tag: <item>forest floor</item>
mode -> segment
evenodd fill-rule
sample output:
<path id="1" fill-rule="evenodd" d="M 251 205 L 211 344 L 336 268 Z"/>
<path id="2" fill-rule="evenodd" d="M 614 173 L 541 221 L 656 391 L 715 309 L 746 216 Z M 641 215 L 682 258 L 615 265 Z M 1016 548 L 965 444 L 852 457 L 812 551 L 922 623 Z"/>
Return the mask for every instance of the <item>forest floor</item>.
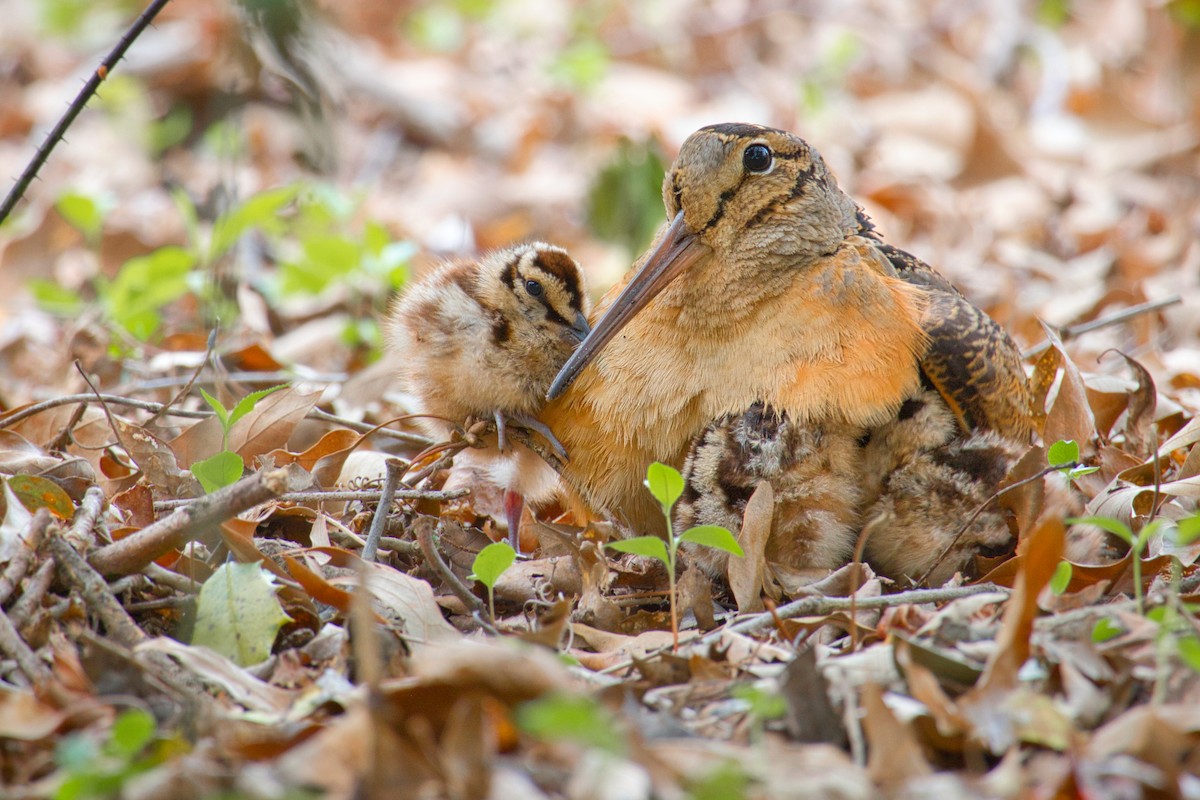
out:
<path id="1" fill-rule="evenodd" d="M 133 44 L 0 231 L 0 795 L 13 798 L 347 797 L 553 798 L 1200 797 L 1200 419 L 1200 13 L 1196 2 L 1052 1 L 779 3 L 443 2 L 238 5 L 178 0 Z M 740 612 L 728 586 L 688 587 L 680 646 L 673 648 L 662 567 L 596 546 L 606 531 L 545 508 L 520 531 L 531 554 L 495 578 L 493 620 L 478 551 L 502 535 L 500 490 L 447 461 L 402 481 L 390 514 L 377 514 L 386 468 L 432 444 L 412 421 L 378 325 L 391 295 L 444 258 L 538 238 L 566 247 L 584 267 L 595 298 L 624 273 L 663 222 L 661 174 L 690 131 L 720 121 L 755 121 L 794 131 L 814 145 L 888 241 L 929 261 L 1013 334 L 1043 395 L 1044 439 L 1021 462 L 1027 476 L 1047 467 L 1054 442 L 1074 440 L 1085 469 L 1050 470 L 1012 501 L 1016 549 L 940 586 L 898 586 L 854 564 L 758 613 Z M 0 2 L 0 175 L 14 177 L 138 10 L 124 3 Z M 1064 561 L 1063 543 L 1078 516 L 1093 516 L 1127 544 L 1096 564 Z M 373 521 L 382 534 L 376 559 L 361 557 Z"/>

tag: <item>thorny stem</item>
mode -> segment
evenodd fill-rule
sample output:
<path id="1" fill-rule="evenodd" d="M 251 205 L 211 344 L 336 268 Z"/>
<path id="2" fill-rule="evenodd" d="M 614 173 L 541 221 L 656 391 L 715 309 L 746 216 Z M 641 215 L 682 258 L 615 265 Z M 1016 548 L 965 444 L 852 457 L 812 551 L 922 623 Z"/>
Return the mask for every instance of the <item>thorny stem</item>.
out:
<path id="1" fill-rule="evenodd" d="M 0 223 L 6 220 L 57 144 L 64 136 L 67 130 L 108 75 L 124 57 L 126 51 L 165 6 L 168 0 L 154 0 L 138 18 L 92 74 L 69 106 L 66 112 L 45 138 L 0 207 Z"/>

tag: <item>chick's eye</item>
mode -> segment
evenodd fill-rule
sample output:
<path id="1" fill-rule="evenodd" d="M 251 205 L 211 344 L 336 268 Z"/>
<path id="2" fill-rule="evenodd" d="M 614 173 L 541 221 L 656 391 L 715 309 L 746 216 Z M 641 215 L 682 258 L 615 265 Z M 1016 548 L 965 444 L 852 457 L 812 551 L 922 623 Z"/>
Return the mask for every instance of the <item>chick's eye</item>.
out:
<path id="1" fill-rule="evenodd" d="M 744 150 L 743 159 L 744 168 L 752 172 L 765 172 L 772 166 L 773 160 L 771 151 L 766 145 L 760 144 L 752 144 Z"/>
<path id="2" fill-rule="evenodd" d="M 545 291 L 543 287 L 537 280 L 526 280 L 525 287 L 528 294 L 534 297 L 541 297 Z"/>

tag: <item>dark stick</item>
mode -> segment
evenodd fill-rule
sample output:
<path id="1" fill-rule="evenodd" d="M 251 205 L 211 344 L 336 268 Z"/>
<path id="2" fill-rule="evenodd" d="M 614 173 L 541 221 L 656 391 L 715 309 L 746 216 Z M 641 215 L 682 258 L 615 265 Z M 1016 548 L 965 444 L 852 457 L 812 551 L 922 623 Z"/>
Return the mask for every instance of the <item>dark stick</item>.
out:
<path id="1" fill-rule="evenodd" d="M 385 462 L 386 474 L 378 507 L 372 521 L 361 555 L 363 560 L 369 562 L 375 561 L 381 538 L 385 530 L 387 518 L 394 500 L 396 490 L 406 466 L 400 459 L 388 458 Z"/>
<path id="2" fill-rule="evenodd" d="M 67 111 L 45 138 L 32 159 L 0 207 L 0 224 L 6 220 L 69 127 L 95 93 L 101 83 L 124 56 L 127 50 L 166 5 L 169 0 L 153 0 L 149 7 L 143 12 L 91 76 L 68 107 Z"/>
<path id="3" fill-rule="evenodd" d="M 1182 297 L 1176 293 L 1167 297 L 1128 307 L 1110 315 L 1104 316 L 1088 322 L 1074 325 L 1061 329 L 1060 336 L 1064 342 L 1089 332 L 1124 322 L 1141 314 L 1177 304 L 1182 302 Z M 1030 358 L 1043 352 L 1050 347 L 1051 343 L 1047 340 L 1022 352 L 1022 358 Z"/>

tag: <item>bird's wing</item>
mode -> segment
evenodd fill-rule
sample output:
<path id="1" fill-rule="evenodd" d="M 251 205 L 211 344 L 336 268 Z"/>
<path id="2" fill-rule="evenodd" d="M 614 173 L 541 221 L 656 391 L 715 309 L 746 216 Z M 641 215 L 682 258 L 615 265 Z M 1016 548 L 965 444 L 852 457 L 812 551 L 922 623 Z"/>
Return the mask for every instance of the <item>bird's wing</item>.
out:
<path id="1" fill-rule="evenodd" d="M 895 268 L 898 276 L 929 291 L 929 303 L 923 326 L 930 340 L 929 348 L 921 361 L 921 371 L 954 412 L 965 431 L 992 430 L 1013 441 L 1028 442 L 1033 432 L 1033 422 L 1030 412 L 1030 390 L 1017 347 L 1005 331 L 982 310 L 968 301 L 950 282 L 928 265 L 905 251 L 880 242 L 879 247 Z"/>

